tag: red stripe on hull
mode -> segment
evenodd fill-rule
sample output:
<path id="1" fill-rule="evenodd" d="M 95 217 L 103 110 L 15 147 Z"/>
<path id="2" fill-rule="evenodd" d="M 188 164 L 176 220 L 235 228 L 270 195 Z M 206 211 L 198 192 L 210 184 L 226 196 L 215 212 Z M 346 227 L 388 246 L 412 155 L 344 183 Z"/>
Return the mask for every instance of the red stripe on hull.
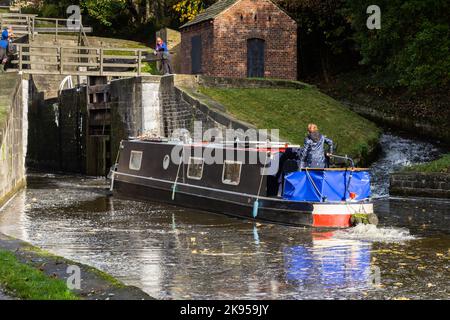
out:
<path id="1" fill-rule="evenodd" d="M 351 216 L 351 214 L 340 214 L 336 215 L 320 214 L 313 214 L 313 226 L 316 227 L 339 227 L 343 228 L 351 226 L 350 222 Z"/>

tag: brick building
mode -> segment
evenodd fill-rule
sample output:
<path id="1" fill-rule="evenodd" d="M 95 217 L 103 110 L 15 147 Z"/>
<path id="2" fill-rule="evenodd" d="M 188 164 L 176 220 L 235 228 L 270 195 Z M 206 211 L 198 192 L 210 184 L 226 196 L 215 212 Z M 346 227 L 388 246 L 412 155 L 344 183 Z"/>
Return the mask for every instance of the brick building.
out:
<path id="1" fill-rule="evenodd" d="M 181 47 L 180 51 L 181 65 L 181 73 L 190 74 L 201 74 L 220 77 L 261 77 L 287 79 L 295 80 L 297 76 L 297 26 L 295 21 L 270 0 L 219 0 L 191 21 L 181 26 Z"/>

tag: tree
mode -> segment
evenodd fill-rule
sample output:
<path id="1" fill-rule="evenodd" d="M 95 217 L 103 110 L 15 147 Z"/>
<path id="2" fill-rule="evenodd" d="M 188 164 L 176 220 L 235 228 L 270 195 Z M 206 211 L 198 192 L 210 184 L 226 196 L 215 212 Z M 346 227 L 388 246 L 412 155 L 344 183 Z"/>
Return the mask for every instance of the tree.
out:
<path id="1" fill-rule="evenodd" d="M 328 82 L 330 77 L 329 73 L 333 69 L 335 57 L 340 56 L 340 62 L 343 55 L 350 56 L 349 52 L 353 46 L 351 26 L 347 17 L 342 10 L 344 6 L 344 0 L 275 0 L 283 8 L 296 20 L 299 30 L 299 56 L 303 59 L 302 64 L 302 70 L 307 72 L 306 68 L 309 68 L 318 61 L 320 70 L 325 81 Z M 317 69 L 315 68 L 310 73 L 315 73 Z"/>
<path id="2" fill-rule="evenodd" d="M 112 26 L 114 21 L 118 15 L 123 14 L 127 7 L 127 0 L 82 0 L 80 4 L 82 8 L 86 11 L 88 15 L 97 20 L 102 24 L 106 26 Z"/>
<path id="3" fill-rule="evenodd" d="M 208 6 L 212 4 L 217 1 L 211 0 L 213 1 L 201 0 L 181 0 L 177 2 L 177 3 L 173 5 L 173 9 L 179 14 L 179 21 L 182 22 L 193 20 L 192 19 L 201 12 Z"/>
<path id="4" fill-rule="evenodd" d="M 415 90 L 443 87 L 449 83 L 450 75 L 450 31 L 448 21 L 450 14 L 450 3 L 446 0 L 381 0 L 377 2 L 381 9 L 381 30 L 368 30 L 366 26 L 366 9 L 373 1 L 365 0 L 346 0 L 346 11 L 350 17 L 352 26 L 355 31 L 354 38 L 359 47 L 362 58 L 360 63 L 370 67 L 378 74 L 389 74 L 395 77 L 395 85 L 403 85 Z"/>

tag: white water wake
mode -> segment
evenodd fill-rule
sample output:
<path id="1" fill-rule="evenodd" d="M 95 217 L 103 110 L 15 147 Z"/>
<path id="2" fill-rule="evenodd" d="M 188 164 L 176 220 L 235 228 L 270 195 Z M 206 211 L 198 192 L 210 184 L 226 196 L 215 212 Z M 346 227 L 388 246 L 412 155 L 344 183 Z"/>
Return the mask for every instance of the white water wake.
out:
<path id="1" fill-rule="evenodd" d="M 356 226 L 348 229 L 339 230 L 334 233 L 333 237 L 337 239 L 347 239 L 367 241 L 376 242 L 400 242 L 417 239 L 417 237 L 411 235 L 408 229 L 402 228 L 398 228 L 378 227 L 374 225 L 368 225 L 360 224 Z"/>

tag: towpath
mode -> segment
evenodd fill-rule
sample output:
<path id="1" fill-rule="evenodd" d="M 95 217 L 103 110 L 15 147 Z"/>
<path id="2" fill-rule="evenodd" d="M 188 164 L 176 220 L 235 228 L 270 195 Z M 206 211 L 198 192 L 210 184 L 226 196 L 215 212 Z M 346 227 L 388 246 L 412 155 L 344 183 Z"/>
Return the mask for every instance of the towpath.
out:
<path id="1" fill-rule="evenodd" d="M 68 277 L 72 275 L 75 269 L 79 269 L 80 279 L 80 289 L 71 290 L 78 295 L 81 299 L 96 300 L 150 300 L 154 299 L 138 288 L 132 286 L 128 286 L 120 282 L 111 276 L 92 267 L 60 257 L 51 254 L 18 239 L 12 238 L 0 233 L 0 249 L 13 253 L 20 262 L 31 266 L 40 270 L 49 277 L 58 278 L 66 282 Z M 0 288 L 0 300 L 5 299 L 11 299 Z"/>

